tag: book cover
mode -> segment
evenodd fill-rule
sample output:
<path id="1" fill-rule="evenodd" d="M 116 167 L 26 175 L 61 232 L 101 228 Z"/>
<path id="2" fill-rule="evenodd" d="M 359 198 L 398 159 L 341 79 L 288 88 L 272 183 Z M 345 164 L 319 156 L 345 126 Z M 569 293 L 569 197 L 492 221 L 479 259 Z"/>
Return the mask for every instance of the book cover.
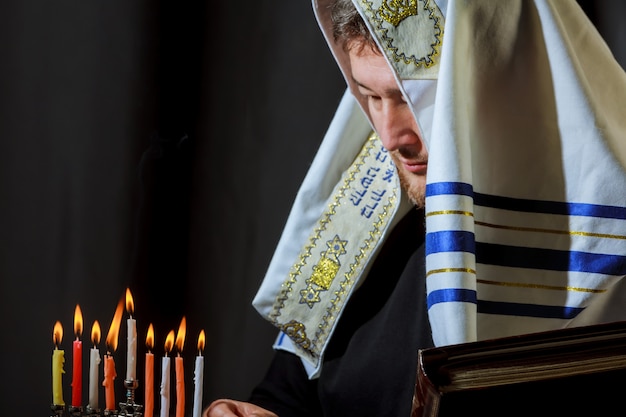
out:
<path id="1" fill-rule="evenodd" d="M 555 416 L 559 415 L 576 416 L 604 416 L 622 413 L 626 396 L 626 321 L 589 326 L 578 327 L 420 350 L 418 354 L 418 367 L 412 417 L 441 417 L 465 415 L 495 416 Z"/>

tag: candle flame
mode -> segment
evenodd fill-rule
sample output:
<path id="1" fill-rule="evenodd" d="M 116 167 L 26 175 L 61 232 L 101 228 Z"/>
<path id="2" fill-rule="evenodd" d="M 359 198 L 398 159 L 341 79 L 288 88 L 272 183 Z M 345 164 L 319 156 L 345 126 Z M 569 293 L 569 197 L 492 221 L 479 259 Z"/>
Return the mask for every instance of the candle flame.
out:
<path id="1" fill-rule="evenodd" d="M 205 345 L 205 331 L 203 330 L 202 329 L 198 337 L 198 342 L 197 347 L 198 345 L 198 350 L 201 354 L 204 349 Z"/>
<path id="2" fill-rule="evenodd" d="M 53 331 L 53 341 L 56 349 L 60 343 L 61 343 L 63 335 L 63 330 L 62 325 L 60 321 L 56 321 Z"/>
<path id="3" fill-rule="evenodd" d="M 179 326 L 179 328 L 178 332 L 176 336 L 176 345 L 178 352 L 182 352 L 186 334 L 186 319 L 183 315 L 183 317 Z"/>
<path id="4" fill-rule="evenodd" d="M 132 295 L 129 288 L 127 288 L 126 291 L 126 310 L 128 314 L 132 316 L 134 313 L 134 304 Z"/>
<path id="5" fill-rule="evenodd" d="M 99 344 L 101 336 L 101 329 L 98 321 L 96 320 L 95 320 L 92 326 L 91 335 L 91 340 L 95 346 Z"/>
<path id="6" fill-rule="evenodd" d="M 174 330 L 170 330 L 166 338 L 165 345 L 165 349 L 166 355 L 170 353 L 173 347 L 174 343 L 175 335 Z"/>
<path id="7" fill-rule="evenodd" d="M 152 350 L 152 349 L 154 346 L 154 329 L 152 323 L 150 323 L 147 333 L 146 340 L 146 345 L 148 349 L 148 350 Z"/>
<path id="8" fill-rule="evenodd" d="M 107 347 L 110 352 L 114 352 L 117 348 L 118 341 L 118 337 L 123 311 L 124 304 L 122 300 L 120 300 L 117 307 L 107 335 L 106 341 Z"/>
<path id="9" fill-rule="evenodd" d="M 75 309 L 74 318 L 74 331 L 77 338 L 79 339 L 82 334 L 83 330 L 83 319 L 82 312 L 79 305 L 77 304 Z"/>

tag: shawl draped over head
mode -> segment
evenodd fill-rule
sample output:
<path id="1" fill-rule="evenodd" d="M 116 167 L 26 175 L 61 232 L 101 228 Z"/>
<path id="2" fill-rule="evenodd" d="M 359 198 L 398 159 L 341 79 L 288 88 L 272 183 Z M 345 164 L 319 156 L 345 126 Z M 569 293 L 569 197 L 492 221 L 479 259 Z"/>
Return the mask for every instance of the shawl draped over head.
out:
<path id="1" fill-rule="evenodd" d="M 352 0 L 368 26 L 413 111 L 429 152 L 426 197 L 426 296 L 434 343 L 443 345 L 626 318 L 626 287 L 621 279 L 626 272 L 626 74 L 576 1 L 552 0 Z M 348 55 L 332 38 L 327 0 L 312 0 L 316 17 L 349 86 L 300 190 L 264 280 L 253 302 L 258 311 L 281 330 L 275 346 L 299 354 L 312 378 L 319 374 L 325 348 L 344 306 L 394 223 L 411 208 L 398 184 L 394 167 L 372 129 L 364 101 L 351 81 Z"/>

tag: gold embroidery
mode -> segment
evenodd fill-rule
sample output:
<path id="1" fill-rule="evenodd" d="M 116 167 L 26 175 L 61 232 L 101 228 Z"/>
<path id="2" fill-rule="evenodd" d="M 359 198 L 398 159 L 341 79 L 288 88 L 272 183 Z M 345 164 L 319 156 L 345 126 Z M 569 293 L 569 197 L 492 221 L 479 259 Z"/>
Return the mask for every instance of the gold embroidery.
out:
<path id="1" fill-rule="evenodd" d="M 300 303 L 307 304 L 311 309 L 315 303 L 322 301 L 320 300 L 320 291 L 327 291 L 330 287 L 333 281 L 336 276 L 341 265 L 338 257 L 346 253 L 346 248 L 347 240 L 341 240 L 337 234 L 334 238 L 326 243 L 328 250 L 322 252 L 321 257 L 317 264 L 313 268 L 313 272 L 310 278 L 306 282 L 308 287 L 300 292 L 301 296 Z"/>
<path id="2" fill-rule="evenodd" d="M 444 210 L 440 211 L 435 211 L 426 213 L 426 217 L 437 215 L 461 215 L 473 217 L 475 215 L 471 212 L 458 210 Z"/>
<path id="3" fill-rule="evenodd" d="M 482 284 L 489 285 L 495 285 L 513 287 L 527 288 L 540 289 L 550 290 L 565 291 L 584 292 L 593 293 L 603 293 L 607 291 L 606 289 L 597 289 L 580 287 L 564 286 L 554 286 L 541 284 L 523 283 L 504 282 L 498 281 L 486 280 L 478 279 L 477 282 Z"/>
<path id="4" fill-rule="evenodd" d="M 430 0 L 383 0 L 379 8 L 375 10 L 374 5 L 375 0 L 361 0 L 360 3 L 379 38 L 382 47 L 389 58 L 395 63 L 403 63 L 416 69 L 428 69 L 435 66 L 438 62 L 443 39 L 443 17 L 437 6 L 432 4 Z M 394 30 L 401 21 L 413 16 L 417 16 L 420 8 L 426 13 L 415 27 L 419 32 L 422 42 L 418 44 L 406 44 L 402 37 L 398 36 Z M 401 76 L 405 75 L 409 78 L 422 78 L 411 70 L 406 71 L 398 67 Z M 417 5 L 417 1 L 422 2 L 421 6 Z"/>
<path id="5" fill-rule="evenodd" d="M 325 290 L 328 290 L 335 276 L 338 271 L 340 266 L 339 262 L 329 258 L 323 257 L 313 269 L 313 274 L 309 281 Z"/>
<path id="6" fill-rule="evenodd" d="M 301 346 L 305 349 L 309 348 L 311 343 L 306 334 L 306 330 L 304 324 L 298 322 L 294 320 L 290 320 L 292 321 L 278 327 L 296 343 Z"/>
<path id="7" fill-rule="evenodd" d="M 432 274 L 442 273 L 459 272 L 471 274 L 475 275 L 476 273 L 477 272 L 473 269 L 469 268 L 443 268 L 439 269 L 436 269 L 428 271 L 426 276 L 428 277 Z"/>
<path id="8" fill-rule="evenodd" d="M 378 10 L 382 18 L 394 26 L 398 26 L 401 21 L 413 15 L 417 15 L 418 13 L 417 0 L 386 0 L 382 2 L 381 6 Z"/>
<path id="9" fill-rule="evenodd" d="M 328 334 L 328 330 L 332 323 L 336 318 L 335 314 L 339 311 L 344 301 L 347 290 L 353 285 L 354 281 L 355 270 L 365 259 L 370 248 L 380 237 L 384 225 L 387 221 L 390 215 L 390 211 L 395 205 L 396 199 L 395 195 L 389 198 L 389 202 L 384 208 L 373 228 L 369 234 L 369 238 L 365 241 L 358 254 L 355 258 L 355 262 L 350 265 L 350 270 L 345 274 L 344 279 L 340 284 L 340 288 L 335 293 L 335 298 L 331 301 L 332 307 L 328 309 L 313 341 L 316 345 L 324 342 Z"/>

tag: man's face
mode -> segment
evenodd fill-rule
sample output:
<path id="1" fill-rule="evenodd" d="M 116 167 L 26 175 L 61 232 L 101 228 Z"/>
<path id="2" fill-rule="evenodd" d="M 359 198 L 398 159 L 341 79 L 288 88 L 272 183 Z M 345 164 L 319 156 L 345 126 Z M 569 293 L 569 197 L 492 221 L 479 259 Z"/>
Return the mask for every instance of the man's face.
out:
<path id="1" fill-rule="evenodd" d="M 361 47 L 351 47 L 349 53 L 352 70 L 352 76 L 358 87 L 359 92 L 367 99 L 367 105 L 374 127 L 397 167 L 402 186 L 407 192 L 412 201 L 420 207 L 424 206 L 428 152 L 420 136 L 417 124 L 409 106 L 398 87 L 390 68 L 381 54 L 373 50 L 369 46 Z"/>

